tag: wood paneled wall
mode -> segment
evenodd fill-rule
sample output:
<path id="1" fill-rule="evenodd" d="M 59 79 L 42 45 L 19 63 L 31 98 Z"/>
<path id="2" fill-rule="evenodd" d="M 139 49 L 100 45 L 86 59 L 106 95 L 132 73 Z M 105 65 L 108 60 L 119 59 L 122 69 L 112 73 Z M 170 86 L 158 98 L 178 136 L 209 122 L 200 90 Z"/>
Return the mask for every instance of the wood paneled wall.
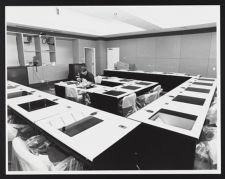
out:
<path id="1" fill-rule="evenodd" d="M 178 72 L 190 73 L 194 75 L 196 74 L 200 74 L 207 77 L 216 77 L 216 32 L 212 32 L 208 33 L 204 33 L 184 35 L 153 37 L 132 39 L 122 40 L 118 40 L 106 41 L 106 48 L 115 47 L 120 47 L 120 60 L 129 63 L 135 63 L 138 70 L 151 71 Z"/>

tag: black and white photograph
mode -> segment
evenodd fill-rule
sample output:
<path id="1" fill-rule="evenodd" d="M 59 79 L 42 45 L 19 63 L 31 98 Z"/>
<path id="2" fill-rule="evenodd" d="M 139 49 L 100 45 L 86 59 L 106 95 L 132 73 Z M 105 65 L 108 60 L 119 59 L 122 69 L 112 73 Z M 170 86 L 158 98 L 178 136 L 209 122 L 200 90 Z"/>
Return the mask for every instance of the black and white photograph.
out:
<path id="1" fill-rule="evenodd" d="M 50 175 L 105 174 L 221 174 L 221 110 L 220 25 L 220 5 L 78 5 L 46 5 L 5 5 L 5 127 L 5 165 L 5 175 L 35 175 L 46 174 Z"/>

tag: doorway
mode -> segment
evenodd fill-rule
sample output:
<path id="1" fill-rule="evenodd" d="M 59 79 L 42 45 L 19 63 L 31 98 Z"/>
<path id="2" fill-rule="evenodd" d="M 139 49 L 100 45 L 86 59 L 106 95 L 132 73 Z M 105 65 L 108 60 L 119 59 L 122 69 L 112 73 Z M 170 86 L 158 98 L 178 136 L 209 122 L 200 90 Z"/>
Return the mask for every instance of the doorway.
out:
<path id="1" fill-rule="evenodd" d="M 86 67 L 87 65 L 87 70 L 93 74 L 95 77 L 96 75 L 96 70 L 95 55 L 95 48 L 88 47 L 84 47 L 84 56 Z"/>
<path id="2" fill-rule="evenodd" d="M 107 69 L 114 69 L 115 62 L 116 64 L 119 60 L 119 55 L 120 57 L 119 51 L 119 47 L 114 47 L 116 48 L 107 48 Z"/>

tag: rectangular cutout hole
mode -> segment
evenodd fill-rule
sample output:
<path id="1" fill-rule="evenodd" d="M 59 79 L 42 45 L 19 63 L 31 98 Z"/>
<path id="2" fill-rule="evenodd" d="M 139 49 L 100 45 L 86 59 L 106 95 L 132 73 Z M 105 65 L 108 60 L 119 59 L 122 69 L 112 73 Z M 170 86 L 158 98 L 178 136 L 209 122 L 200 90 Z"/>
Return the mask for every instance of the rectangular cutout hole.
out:
<path id="1" fill-rule="evenodd" d="M 193 84 L 199 85 L 212 86 L 214 84 L 210 83 L 206 83 L 198 82 L 193 82 Z"/>
<path id="2" fill-rule="evenodd" d="M 126 92 L 119 91 L 111 90 L 103 93 L 104 94 L 115 96 L 118 96 L 122 94 L 125 94 Z"/>
<path id="3" fill-rule="evenodd" d="M 104 120 L 102 120 L 92 116 L 89 116 L 81 120 L 64 127 L 59 129 L 61 131 L 71 137 L 72 137 L 92 127 L 98 124 Z"/>
<path id="4" fill-rule="evenodd" d="M 124 86 L 120 88 L 122 88 L 132 90 L 136 90 L 140 88 L 140 87 L 130 85 L 128 86 Z"/>
<path id="5" fill-rule="evenodd" d="M 211 91 L 209 89 L 197 88 L 189 87 L 185 89 L 187 90 L 185 91 L 191 91 L 204 93 L 208 93 Z"/>
<path id="6" fill-rule="evenodd" d="M 24 96 L 29 95 L 33 94 L 32 93 L 25 91 L 17 91 L 19 92 L 8 93 L 7 96 L 8 99 L 13 98 Z"/>
<path id="7" fill-rule="evenodd" d="M 58 104 L 58 103 L 51 101 L 47 99 L 43 99 L 39 100 L 33 101 L 26 103 L 24 103 L 17 105 L 29 112 L 45 108 Z"/>
<path id="8" fill-rule="evenodd" d="M 216 81 L 213 79 L 201 78 L 197 79 L 199 80 L 208 81 Z"/>
<path id="9" fill-rule="evenodd" d="M 172 100 L 175 101 L 180 102 L 193 104 L 198 105 L 203 105 L 205 101 L 205 99 L 201 98 L 187 96 L 179 95 L 177 96 Z"/>
<path id="10" fill-rule="evenodd" d="M 136 84 L 141 85 L 149 85 L 153 83 L 143 82 L 136 82 Z"/>
<path id="11" fill-rule="evenodd" d="M 179 112 L 175 111 L 173 111 L 165 109 L 160 109 L 155 115 L 148 119 L 169 125 L 184 129 L 189 130 L 191 130 L 197 118 L 197 116 L 189 114 Z"/>

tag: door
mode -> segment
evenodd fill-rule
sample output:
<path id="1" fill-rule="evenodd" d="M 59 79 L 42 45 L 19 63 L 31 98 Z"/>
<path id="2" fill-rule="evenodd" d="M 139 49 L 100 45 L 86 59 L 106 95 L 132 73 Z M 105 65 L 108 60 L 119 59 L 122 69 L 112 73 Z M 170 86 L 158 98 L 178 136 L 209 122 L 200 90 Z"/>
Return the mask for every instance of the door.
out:
<path id="1" fill-rule="evenodd" d="M 95 48 L 91 48 L 85 47 L 84 49 L 84 53 L 85 63 L 87 67 L 87 70 L 93 74 L 94 75 L 96 75 L 95 64 Z"/>
<path id="2" fill-rule="evenodd" d="M 114 69 L 114 64 L 119 61 L 119 48 L 107 48 L 107 69 Z"/>

